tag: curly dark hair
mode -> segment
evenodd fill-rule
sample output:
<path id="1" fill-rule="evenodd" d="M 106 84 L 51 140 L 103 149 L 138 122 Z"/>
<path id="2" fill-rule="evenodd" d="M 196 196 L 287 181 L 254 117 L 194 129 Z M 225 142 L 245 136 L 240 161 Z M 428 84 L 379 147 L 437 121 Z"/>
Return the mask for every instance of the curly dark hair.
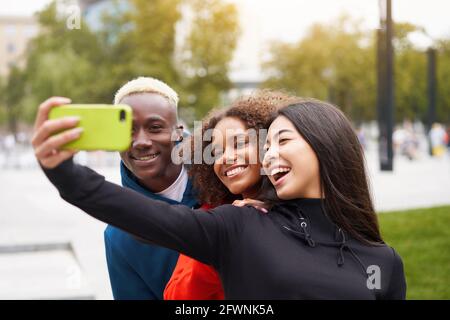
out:
<path id="1" fill-rule="evenodd" d="M 282 91 L 266 90 L 259 90 L 249 95 L 242 96 L 236 100 L 227 108 L 218 108 L 213 110 L 207 115 L 203 121 L 201 132 L 194 133 L 196 136 L 205 132 L 210 129 L 214 129 L 218 122 L 227 117 L 234 117 L 238 118 L 244 122 L 247 129 L 254 129 L 258 132 L 261 129 L 267 129 L 279 107 L 294 99 L 294 96 Z M 196 164 L 192 161 L 189 167 L 189 174 L 193 181 L 193 185 L 196 190 L 200 203 L 215 206 L 226 203 L 230 203 L 234 200 L 242 198 L 238 195 L 234 195 L 227 189 L 216 175 L 213 169 L 213 165 L 204 163 Z M 191 161 L 194 157 L 194 143 L 195 137 L 191 137 L 190 141 L 191 145 Z M 202 151 L 204 151 L 209 142 L 202 139 Z"/>

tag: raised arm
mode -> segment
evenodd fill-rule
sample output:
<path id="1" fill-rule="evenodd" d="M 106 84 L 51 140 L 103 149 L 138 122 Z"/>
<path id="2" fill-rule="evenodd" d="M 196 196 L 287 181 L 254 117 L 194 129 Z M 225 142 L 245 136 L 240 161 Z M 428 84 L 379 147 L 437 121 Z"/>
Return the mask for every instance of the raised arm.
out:
<path id="1" fill-rule="evenodd" d="M 173 249 L 208 264 L 217 265 L 220 252 L 228 252 L 227 247 L 237 236 L 236 232 L 240 225 L 238 220 L 240 215 L 236 210 L 247 210 L 230 206 L 224 206 L 209 214 L 202 210 L 194 210 L 182 205 L 169 205 L 168 203 L 148 198 L 132 190 L 107 181 L 100 175 L 91 169 L 73 163 L 72 159 L 68 159 L 54 169 L 44 169 L 44 173 L 58 190 L 63 199 L 76 206 L 95 218 L 159 245 Z"/>
<path id="2" fill-rule="evenodd" d="M 203 262 L 217 266 L 220 258 L 220 252 L 228 252 L 227 248 L 232 242 L 237 241 L 237 234 L 241 228 L 239 211 L 249 209 L 224 206 L 215 210 L 213 214 L 208 214 L 203 211 L 197 211 L 181 205 L 170 205 L 164 202 L 150 199 L 134 191 L 106 181 L 103 176 L 86 167 L 74 164 L 72 159 L 73 151 L 60 151 L 61 146 L 68 142 L 77 139 L 80 133 L 74 134 L 73 128 L 52 136 L 54 132 L 75 127 L 76 121 L 67 119 L 55 120 L 47 120 L 49 109 L 67 101 L 60 98 L 52 98 L 43 103 L 39 108 L 33 141 L 36 156 L 46 175 L 59 191 L 62 198 L 96 218 L 156 244 L 170 248 Z"/>

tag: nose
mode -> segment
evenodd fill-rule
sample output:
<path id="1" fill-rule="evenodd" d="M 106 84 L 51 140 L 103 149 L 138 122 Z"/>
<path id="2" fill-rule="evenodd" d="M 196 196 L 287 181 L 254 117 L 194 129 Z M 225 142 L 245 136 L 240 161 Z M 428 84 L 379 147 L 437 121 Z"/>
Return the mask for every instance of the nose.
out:
<path id="1" fill-rule="evenodd" d="M 265 152 L 264 157 L 262 163 L 263 167 L 267 167 L 266 168 L 270 167 L 271 164 L 276 158 L 274 151 L 272 147 L 271 147 Z"/>
<path id="2" fill-rule="evenodd" d="M 216 163 L 225 164 L 233 164 L 235 163 L 237 159 L 237 155 L 236 151 L 232 148 L 225 148 L 221 154 L 219 154 L 216 160 Z"/>
<path id="3" fill-rule="evenodd" d="M 224 153 L 223 158 L 224 164 L 231 164 L 235 163 L 237 158 L 237 154 L 233 148 L 227 148 Z"/>
<path id="4" fill-rule="evenodd" d="M 146 132 L 142 129 L 140 129 L 134 134 L 133 138 L 133 142 L 132 144 L 133 148 L 143 149 L 147 149 L 151 147 L 152 145 L 152 140 L 147 136 Z"/>

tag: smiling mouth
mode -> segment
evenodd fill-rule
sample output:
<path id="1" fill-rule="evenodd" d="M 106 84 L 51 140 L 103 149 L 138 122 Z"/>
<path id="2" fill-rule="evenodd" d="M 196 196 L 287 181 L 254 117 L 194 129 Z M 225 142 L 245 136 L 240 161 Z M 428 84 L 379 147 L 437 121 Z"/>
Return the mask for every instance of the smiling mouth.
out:
<path id="1" fill-rule="evenodd" d="M 147 161 L 155 159 L 160 153 L 158 152 L 156 153 L 150 154 L 143 156 L 136 156 L 130 155 L 130 158 L 134 160 L 141 161 Z"/>
<path id="2" fill-rule="evenodd" d="M 270 174 L 273 178 L 276 183 L 278 181 L 288 174 L 291 170 L 291 168 L 287 167 L 279 167 L 271 170 Z"/>
<path id="3" fill-rule="evenodd" d="M 224 176 L 229 177 L 229 178 L 237 175 L 246 170 L 248 166 L 247 165 L 243 165 L 243 166 L 234 167 L 233 169 L 228 169 L 224 172 Z"/>

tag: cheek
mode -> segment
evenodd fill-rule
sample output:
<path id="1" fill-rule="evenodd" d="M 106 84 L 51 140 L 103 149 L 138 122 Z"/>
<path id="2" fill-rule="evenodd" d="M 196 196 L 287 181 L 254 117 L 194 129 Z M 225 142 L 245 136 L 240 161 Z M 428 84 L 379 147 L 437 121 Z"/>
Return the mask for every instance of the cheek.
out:
<path id="1" fill-rule="evenodd" d="M 172 135 L 171 134 L 163 133 L 153 137 L 152 141 L 162 147 L 166 147 L 166 148 L 171 146 L 176 142 L 171 140 Z"/>
<path id="2" fill-rule="evenodd" d="M 165 158 L 169 157 L 170 158 L 173 147 L 174 149 L 175 144 L 174 142 L 170 140 L 170 136 L 168 139 L 163 139 L 153 140 L 154 145 L 159 149 L 157 150 L 163 154 Z"/>
<path id="3" fill-rule="evenodd" d="M 304 154 L 303 159 L 304 157 L 304 163 L 311 175 L 317 175 L 319 166 L 317 157 L 316 157 L 315 153 L 309 145 L 303 150 Z"/>
<path id="4" fill-rule="evenodd" d="M 127 151 L 125 152 L 120 152 L 120 157 L 123 162 L 128 169 L 131 170 L 131 166 L 128 155 Z"/>
<path id="5" fill-rule="evenodd" d="M 291 163 L 294 169 L 294 172 L 296 177 L 295 181 L 301 184 L 308 183 L 319 176 L 319 166 L 317 158 L 313 150 L 308 146 L 307 148 L 305 147 L 297 149 L 295 153 L 291 154 L 290 159 L 294 159 Z"/>
<path id="6" fill-rule="evenodd" d="M 213 168 L 214 172 L 219 179 L 221 178 L 220 174 L 222 166 L 221 164 L 215 163 L 214 162 Z"/>
<path id="7" fill-rule="evenodd" d="M 262 178 L 261 173 L 261 165 L 257 164 L 255 165 L 250 165 L 249 168 L 249 174 L 250 184 L 253 185 L 257 184 L 261 179 Z"/>
<path id="8" fill-rule="evenodd" d="M 244 159 L 246 164 L 254 165 L 258 165 L 260 164 L 259 157 L 259 151 L 256 145 L 252 144 L 251 144 L 241 152 L 240 152 L 239 156 Z"/>

